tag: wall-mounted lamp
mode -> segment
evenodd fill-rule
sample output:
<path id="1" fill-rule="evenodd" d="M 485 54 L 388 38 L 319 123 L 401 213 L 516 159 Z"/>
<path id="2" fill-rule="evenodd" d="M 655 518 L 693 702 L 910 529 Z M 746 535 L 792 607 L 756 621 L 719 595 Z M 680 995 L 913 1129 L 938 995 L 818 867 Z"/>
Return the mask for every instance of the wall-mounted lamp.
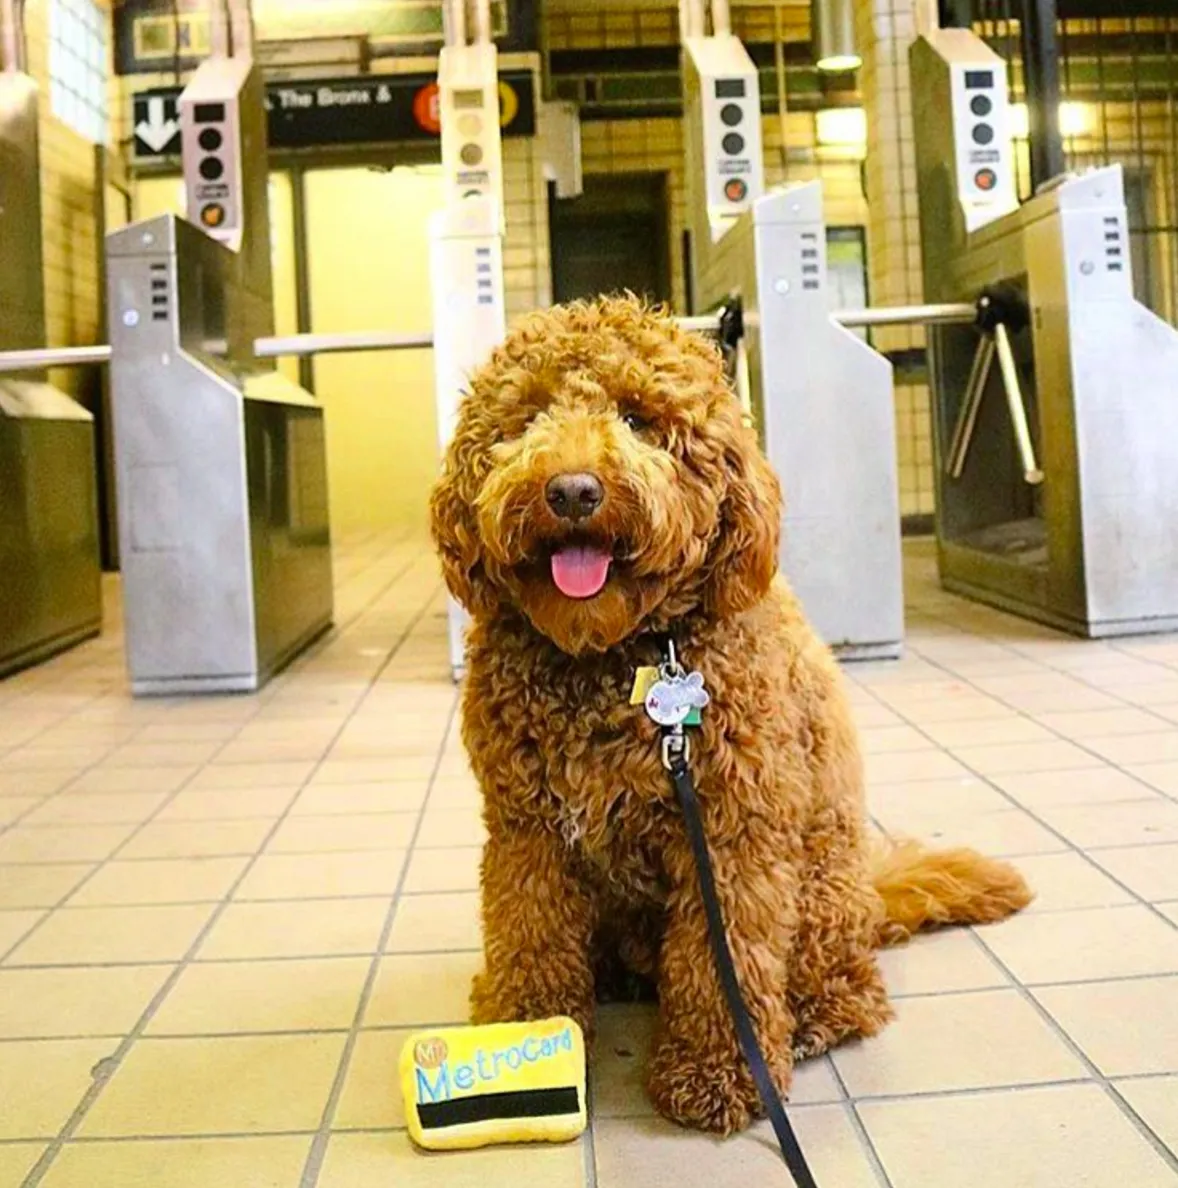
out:
<path id="1" fill-rule="evenodd" d="M 812 43 L 817 70 L 827 73 L 842 73 L 856 70 L 862 65 L 862 60 L 856 49 L 854 23 L 854 0 L 812 0 L 811 9 Z"/>

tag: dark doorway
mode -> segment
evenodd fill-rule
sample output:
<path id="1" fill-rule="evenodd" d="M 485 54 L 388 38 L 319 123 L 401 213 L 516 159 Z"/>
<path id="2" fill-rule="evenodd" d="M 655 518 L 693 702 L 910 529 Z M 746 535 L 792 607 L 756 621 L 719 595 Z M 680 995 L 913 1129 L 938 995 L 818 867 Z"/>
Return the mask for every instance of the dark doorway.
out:
<path id="1" fill-rule="evenodd" d="M 670 302 L 671 294 L 668 223 L 667 180 L 665 174 L 586 175 L 581 197 L 560 201 L 550 193 L 552 280 L 555 301 L 562 302 L 628 290 L 657 302 Z"/>

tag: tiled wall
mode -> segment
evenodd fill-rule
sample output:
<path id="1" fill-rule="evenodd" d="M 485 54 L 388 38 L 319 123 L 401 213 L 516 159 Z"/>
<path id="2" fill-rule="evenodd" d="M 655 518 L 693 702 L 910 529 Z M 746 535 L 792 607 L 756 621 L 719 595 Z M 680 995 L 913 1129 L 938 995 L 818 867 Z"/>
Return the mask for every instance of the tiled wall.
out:
<path id="1" fill-rule="evenodd" d="M 868 128 L 867 164 L 868 244 L 872 303 L 878 305 L 906 305 L 923 301 L 919 220 L 907 50 L 915 35 L 915 8 L 919 0 L 859 0 L 855 33 L 864 62 L 860 77 Z M 934 510 L 930 394 L 925 386 L 898 385 L 895 393 L 897 445 L 901 511 L 904 516 L 927 514 Z M 924 332 L 918 328 L 877 330 L 872 339 L 879 350 L 891 351 L 924 346 Z"/>
<path id="2" fill-rule="evenodd" d="M 97 341 L 102 298 L 99 291 L 98 234 L 95 217 L 96 187 L 96 160 L 94 145 L 54 118 L 50 109 L 48 68 L 49 52 L 49 0 L 29 0 L 26 11 L 29 71 L 42 89 L 39 97 L 40 151 L 47 346 L 91 344 Z M 52 379 L 67 391 L 78 392 L 82 377 L 77 371 L 56 372 Z"/>

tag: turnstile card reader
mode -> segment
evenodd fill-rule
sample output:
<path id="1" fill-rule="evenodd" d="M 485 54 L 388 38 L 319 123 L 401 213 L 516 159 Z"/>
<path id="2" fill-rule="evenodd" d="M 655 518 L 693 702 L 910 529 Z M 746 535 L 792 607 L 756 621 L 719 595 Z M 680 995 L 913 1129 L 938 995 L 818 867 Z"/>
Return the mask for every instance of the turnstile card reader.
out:
<path id="1" fill-rule="evenodd" d="M 497 51 L 493 42 L 444 46 L 439 55 L 438 92 L 443 171 L 446 203 L 475 198 L 491 199 L 502 216 L 504 198 Z"/>
<path id="2" fill-rule="evenodd" d="M 709 227 L 712 242 L 721 238 L 739 216 L 748 211 L 764 189 L 764 175 L 759 78 L 756 67 L 740 40 L 729 33 L 702 37 L 686 37 L 682 46 L 685 89 L 685 134 L 688 144 L 688 184 L 693 228 Z"/>
<path id="3" fill-rule="evenodd" d="M 323 413 L 313 398 L 275 372 L 227 354 L 228 324 L 237 316 L 238 256 L 186 221 L 169 214 L 116 231 L 107 240 L 112 359 L 111 365 L 128 663 L 135 695 L 253 691 L 331 624 L 333 599 Z"/>

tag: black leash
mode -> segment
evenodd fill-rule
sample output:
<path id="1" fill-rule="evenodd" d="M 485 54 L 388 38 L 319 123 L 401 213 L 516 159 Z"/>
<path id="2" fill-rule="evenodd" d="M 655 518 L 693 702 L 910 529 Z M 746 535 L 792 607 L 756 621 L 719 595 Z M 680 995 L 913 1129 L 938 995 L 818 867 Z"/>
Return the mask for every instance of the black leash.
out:
<path id="1" fill-rule="evenodd" d="M 782 1156 L 798 1188 L 818 1188 L 809 1168 L 761 1050 L 746 1006 L 728 941 L 694 782 L 689 766 L 690 748 L 683 726 L 663 726 L 662 757 L 681 808 L 694 857 L 716 971 L 726 998 L 740 1046 L 777 1139 Z M 678 669 L 673 646 L 668 646 L 666 668 Z"/>

